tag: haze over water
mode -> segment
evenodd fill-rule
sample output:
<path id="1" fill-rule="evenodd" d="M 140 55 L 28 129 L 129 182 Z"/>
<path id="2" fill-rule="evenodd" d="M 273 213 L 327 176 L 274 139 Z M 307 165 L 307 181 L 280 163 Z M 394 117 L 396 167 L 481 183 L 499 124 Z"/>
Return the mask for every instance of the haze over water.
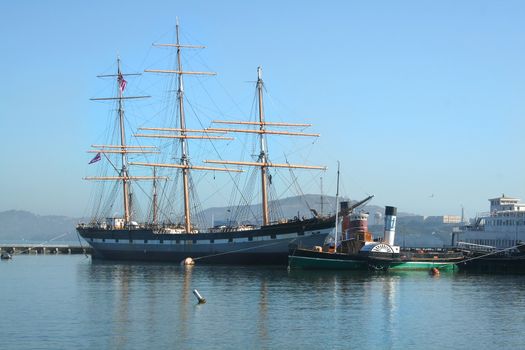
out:
<path id="1" fill-rule="evenodd" d="M 196 266 L 189 268 L 167 264 L 138 264 L 94 262 L 84 256 L 15 256 L 13 260 L 0 262 L 0 275 L 2 279 L 2 316 L 0 320 L 0 338 L 5 349 L 105 349 L 179 348 L 184 349 L 235 348 L 341 349 L 356 348 L 377 349 L 518 348 L 522 346 L 522 327 L 525 317 L 524 276 L 467 275 L 462 273 L 444 273 L 434 278 L 425 272 L 397 273 L 302 272 L 273 267 Z M 198 306 L 192 292 L 196 288 L 207 300 L 206 304 Z"/>

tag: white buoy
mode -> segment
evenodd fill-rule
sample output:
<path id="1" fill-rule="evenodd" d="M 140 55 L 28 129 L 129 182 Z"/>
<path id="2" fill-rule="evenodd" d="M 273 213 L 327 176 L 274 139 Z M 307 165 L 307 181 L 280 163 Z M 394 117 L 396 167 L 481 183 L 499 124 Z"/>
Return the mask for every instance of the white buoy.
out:
<path id="1" fill-rule="evenodd" d="M 190 257 L 188 257 L 182 261 L 181 264 L 182 265 L 188 266 L 192 265 L 196 265 L 195 264 L 194 260 Z"/>
<path id="2" fill-rule="evenodd" d="M 206 299 L 203 298 L 195 288 L 193 291 L 193 293 L 196 297 L 198 299 L 198 303 L 201 304 L 202 304 L 206 303 Z"/>

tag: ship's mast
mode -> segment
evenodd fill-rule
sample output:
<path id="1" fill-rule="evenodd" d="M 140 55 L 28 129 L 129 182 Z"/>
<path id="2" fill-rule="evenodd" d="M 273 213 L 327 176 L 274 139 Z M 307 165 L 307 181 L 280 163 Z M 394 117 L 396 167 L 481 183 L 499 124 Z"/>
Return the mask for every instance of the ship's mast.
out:
<path id="1" fill-rule="evenodd" d="M 187 233 L 191 233 L 191 220 L 190 215 L 189 192 L 188 178 L 189 172 L 188 165 L 189 165 L 187 153 L 187 142 L 185 136 L 186 136 L 186 132 L 184 108 L 184 90 L 182 73 L 181 50 L 179 38 L 179 26 L 178 19 L 177 17 L 176 30 L 177 64 L 177 77 L 178 85 L 177 94 L 179 111 L 181 134 L 182 138 L 181 139 L 181 157 L 180 164 L 183 166 L 182 171 L 183 184 L 184 202 L 185 230 Z"/>
<path id="2" fill-rule="evenodd" d="M 153 210 L 152 217 L 152 221 L 155 226 L 157 223 L 157 215 L 158 217 L 157 210 L 158 212 L 157 203 L 157 192 L 156 173 L 156 169 L 154 166 L 153 171 L 153 191 L 152 212 Z"/>
<path id="3" fill-rule="evenodd" d="M 320 189 L 321 193 L 320 197 L 320 214 L 322 217 L 323 213 L 324 203 L 323 184 L 323 179 L 324 178 L 320 177 Z"/>
<path id="4" fill-rule="evenodd" d="M 262 225 L 269 225 L 268 199 L 267 190 L 267 177 L 268 167 L 264 165 L 268 163 L 267 160 L 266 142 L 265 133 L 264 115 L 263 104 L 263 89 L 262 70 L 259 66 L 257 70 L 258 76 L 257 84 L 258 98 L 258 109 L 259 113 L 260 133 L 260 151 L 259 160 L 263 165 L 261 167 L 262 192 L 261 190 L 262 198 Z"/>
<path id="5" fill-rule="evenodd" d="M 116 74 L 99 75 L 100 78 L 116 78 L 118 93 L 116 97 L 111 97 L 93 98 L 90 100 L 101 101 L 109 101 L 116 100 L 118 104 L 118 124 L 120 139 L 119 144 L 101 145 L 92 145 L 93 150 L 87 151 L 90 153 L 104 154 L 106 159 L 111 162 L 107 155 L 110 154 L 121 154 L 121 166 L 119 170 L 114 164 L 111 164 L 119 176 L 108 176 L 86 177 L 85 180 L 110 181 L 121 181 L 123 192 L 123 212 L 125 226 L 129 226 L 132 219 L 132 209 L 130 185 L 130 181 L 139 180 L 152 180 L 151 176 L 129 176 L 129 166 L 127 154 L 130 153 L 138 154 L 159 153 L 154 146 L 129 146 L 126 141 L 124 107 L 124 100 L 147 98 L 151 96 L 124 96 L 124 90 L 127 83 L 123 76 L 132 76 L 141 75 L 138 73 L 133 73 L 123 74 L 121 68 L 121 60 L 117 56 L 117 70 Z"/>
<path id="6" fill-rule="evenodd" d="M 126 143 L 124 123 L 124 112 L 122 100 L 123 96 L 123 78 L 120 66 L 120 59 L 118 56 L 117 61 L 117 70 L 118 92 L 118 109 L 120 132 L 120 144 L 123 150 L 126 148 Z M 125 225 L 127 226 L 130 222 L 130 208 L 129 185 L 127 165 L 127 153 L 122 152 L 121 156 L 122 160 L 122 166 L 120 174 L 122 177 L 123 194 L 124 216 Z"/>
<path id="7" fill-rule="evenodd" d="M 183 75 L 214 75 L 217 73 L 209 72 L 183 71 L 181 56 L 181 49 L 196 49 L 205 48 L 205 46 L 181 44 L 179 32 L 179 22 L 177 17 L 176 30 L 176 43 L 160 44 L 153 44 L 154 46 L 165 47 L 173 47 L 177 49 L 177 55 L 176 70 L 154 69 L 148 69 L 144 72 L 155 73 L 161 73 L 176 74 L 177 78 L 177 100 L 180 128 L 148 127 L 139 128 L 139 130 L 156 131 L 164 132 L 157 134 L 148 133 L 142 134 L 135 134 L 136 137 L 145 137 L 169 139 L 179 139 L 181 143 L 181 155 L 180 162 L 176 164 L 133 162 L 129 165 L 134 165 L 154 167 L 174 168 L 182 170 L 184 210 L 184 225 L 186 233 L 192 233 L 190 207 L 189 178 L 190 170 L 206 170 L 236 172 L 242 172 L 241 170 L 235 169 L 221 168 L 205 166 L 197 166 L 190 164 L 188 153 L 187 139 L 196 139 L 233 140 L 229 137 L 217 136 L 208 135 L 214 131 L 203 130 L 187 129 L 186 125 L 184 105 L 184 92 Z M 188 135 L 191 133 L 202 133 L 205 135 Z M 175 132 L 176 134 L 163 133 L 165 132 Z"/>
<path id="8" fill-rule="evenodd" d="M 260 167 L 261 171 L 262 221 L 262 225 L 269 225 L 270 221 L 268 203 L 268 171 L 269 167 L 278 168 L 303 169 L 314 169 L 325 170 L 327 167 L 319 166 L 314 166 L 270 163 L 268 159 L 268 150 L 266 136 L 267 134 L 276 135 L 301 136 L 318 137 L 320 134 L 312 133 L 294 132 L 286 131 L 268 130 L 266 126 L 279 127 L 308 127 L 312 124 L 283 123 L 269 122 L 265 121 L 263 102 L 263 92 L 264 84 L 262 78 L 262 68 L 258 67 L 257 72 L 258 76 L 257 83 L 258 107 L 259 120 L 254 122 L 242 121 L 232 121 L 214 120 L 212 123 L 249 125 L 258 126 L 258 129 L 242 129 L 222 128 L 214 127 L 206 129 L 210 132 L 254 133 L 259 134 L 260 147 L 260 151 L 257 162 L 243 162 L 215 160 L 206 160 L 205 163 L 251 166 Z"/>

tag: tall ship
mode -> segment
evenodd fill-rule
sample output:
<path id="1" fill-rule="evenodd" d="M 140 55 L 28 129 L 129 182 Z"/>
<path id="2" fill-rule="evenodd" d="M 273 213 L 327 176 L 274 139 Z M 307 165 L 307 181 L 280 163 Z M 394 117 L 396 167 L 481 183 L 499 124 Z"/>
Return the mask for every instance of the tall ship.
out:
<path id="1" fill-rule="evenodd" d="M 215 73 L 184 70 L 181 52 L 185 49 L 199 49 L 205 47 L 179 43 L 179 25 L 177 20 L 175 43 L 154 45 L 174 50 L 175 69 L 151 69 L 144 72 L 162 75 L 170 75 L 175 78 L 175 86 L 168 85 L 176 95 L 168 108 L 173 116 L 167 125 L 142 127 L 131 139 L 123 104 L 150 96 L 126 96 L 127 77 L 136 75 L 122 72 L 121 62 L 118 58 L 116 73 L 101 76 L 105 78 L 114 78 L 117 96 L 94 99 L 115 102 L 116 115 L 114 121 L 115 130 L 110 143 L 93 145 L 90 151 L 94 156 L 89 163 L 99 163 L 100 175 L 87 177 L 101 185 L 99 191 L 94 194 L 94 213 L 90 221 L 78 224 L 77 231 L 93 248 L 93 258 L 113 260 L 162 261 L 180 262 L 188 258 L 210 264 L 273 264 L 286 265 L 289 246 L 304 247 L 321 246 L 329 234 L 335 229 L 336 215 L 319 215 L 314 209 L 308 218 L 298 215 L 291 219 L 280 218 L 271 207 L 273 195 L 271 169 L 279 168 L 290 169 L 325 170 L 325 166 L 318 166 L 271 162 L 269 158 L 267 135 L 298 137 L 316 137 L 320 135 L 292 130 L 298 128 L 303 129 L 311 125 L 267 121 L 264 114 L 262 69 L 258 68 L 256 86 L 256 117 L 251 121 L 236 121 L 214 120 L 212 128 L 192 129 L 187 126 L 186 101 L 184 78 L 196 75 L 214 75 Z M 200 185 L 191 174 L 206 172 L 229 174 L 234 190 L 240 187 L 240 174 L 250 168 L 260 181 L 260 212 L 252 222 L 234 220 L 207 228 L 196 223 L 202 214 L 202 206 L 197 205 L 196 190 Z M 251 161 L 224 160 L 218 151 L 218 160 L 201 160 L 197 162 L 190 155 L 190 145 L 199 150 L 198 142 L 211 143 L 234 140 L 230 136 L 238 133 L 256 135 L 256 154 Z M 144 193 L 149 209 L 144 220 L 139 219 L 137 191 Z M 252 211 L 245 194 L 240 194 L 239 204 L 228 206 L 233 211 Z M 157 140 L 157 145 L 132 144 L 146 138 Z M 118 206 L 121 214 L 113 214 Z M 196 107 L 190 103 L 192 111 Z"/>
<path id="2" fill-rule="evenodd" d="M 506 197 L 503 193 L 502 196 L 490 199 L 490 212 L 479 215 L 469 224 L 455 229 L 453 233 L 453 245 L 463 246 L 465 248 L 483 248 L 475 246 L 484 246 L 502 249 L 514 247 L 525 241 L 525 203 L 521 203 L 519 198 Z"/>

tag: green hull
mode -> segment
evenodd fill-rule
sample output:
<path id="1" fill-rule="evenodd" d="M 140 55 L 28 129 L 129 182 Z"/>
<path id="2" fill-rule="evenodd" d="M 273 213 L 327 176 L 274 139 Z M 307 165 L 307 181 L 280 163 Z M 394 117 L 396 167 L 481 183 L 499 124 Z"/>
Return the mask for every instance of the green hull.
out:
<path id="1" fill-rule="evenodd" d="M 289 269 L 309 269 L 332 270 L 365 270 L 368 268 L 368 264 L 366 260 L 357 258 L 354 259 L 348 255 L 308 251 L 302 250 L 297 250 L 293 252 L 295 253 L 288 256 Z"/>
<path id="2" fill-rule="evenodd" d="M 457 269 L 457 265 L 453 262 L 426 262 L 410 261 L 405 262 L 390 262 L 388 265 L 388 269 L 397 271 L 400 270 L 428 270 L 432 268 L 436 268 L 442 271 L 452 271 Z"/>
<path id="3" fill-rule="evenodd" d="M 288 257 L 288 264 L 290 269 L 307 269 L 330 270 L 384 270 L 401 271 L 428 270 L 436 268 L 442 271 L 452 271 L 457 270 L 457 263 L 461 261 L 463 257 L 448 256 L 442 259 L 422 257 L 415 257 L 411 260 L 404 260 L 383 256 L 374 256 L 352 255 L 337 253 L 320 252 L 304 249 L 292 249 Z"/>

